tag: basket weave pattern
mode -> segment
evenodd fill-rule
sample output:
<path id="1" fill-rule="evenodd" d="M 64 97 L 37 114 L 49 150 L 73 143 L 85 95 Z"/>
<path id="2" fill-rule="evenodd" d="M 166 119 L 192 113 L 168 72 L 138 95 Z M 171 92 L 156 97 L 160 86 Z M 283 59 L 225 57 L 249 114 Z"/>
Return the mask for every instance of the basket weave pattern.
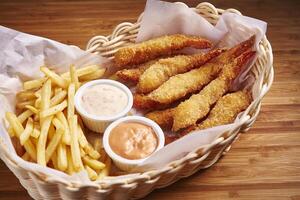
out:
<path id="1" fill-rule="evenodd" d="M 0 139 L 0 154 L 2 159 L 13 173 L 16 175 L 22 185 L 34 199 L 104 199 L 108 198 L 117 199 L 124 199 L 128 198 L 133 199 L 142 198 L 156 188 L 166 187 L 181 178 L 189 176 L 201 169 L 207 168 L 211 166 L 223 155 L 229 150 L 231 145 L 238 137 L 240 132 L 248 131 L 258 115 L 261 105 L 261 100 L 269 89 L 273 81 L 273 77 L 274 73 L 272 64 L 273 62 L 272 47 L 265 36 L 259 44 L 259 55 L 251 72 L 257 79 L 255 83 L 260 91 L 258 100 L 252 103 L 241 118 L 243 124 L 235 130 L 232 130 L 223 137 L 217 139 L 205 148 L 198 149 L 188 154 L 182 159 L 174 161 L 164 168 L 143 173 L 135 174 L 126 178 L 110 178 L 88 184 L 73 182 L 52 177 L 48 177 L 44 174 L 26 170 L 20 167 L 11 157 L 6 147 Z M 135 24 L 126 22 L 119 24 L 109 36 L 97 36 L 91 39 L 86 47 L 88 51 L 99 54 L 113 60 L 113 55 L 119 48 L 133 43 L 137 35 L 143 15 L 142 13 Z M 211 24 L 215 25 L 221 15 L 225 10 L 215 8 L 212 4 L 204 2 L 193 8 L 195 12 L 207 19 Z M 240 12 L 234 9 L 228 9 L 225 11 L 241 14 Z M 262 80 L 258 80 L 258 75 L 264 74 Z"/>

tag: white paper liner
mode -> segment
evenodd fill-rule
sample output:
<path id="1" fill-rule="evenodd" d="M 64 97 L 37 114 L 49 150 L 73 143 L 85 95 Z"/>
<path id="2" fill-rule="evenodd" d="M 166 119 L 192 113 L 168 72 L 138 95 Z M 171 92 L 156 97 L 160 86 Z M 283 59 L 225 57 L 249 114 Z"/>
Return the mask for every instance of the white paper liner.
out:
<path id="1" fill-rule="evenodd" d="M 42 75 L 38 68 L 43 65 L 52 66 L 52 68 L 58 72 L 67 71 L 70 64 L 74 64 L 80 68 L 89 64 L 107 64 L 107 60 L 99 56 L 83 51 L 77 47 L 63 44 L 52 40 L 23 33 L 0 26 L 0 106 L 2 108 L 0 111 L 0 137 L 5 143 L 11 153 L 11 157 L 23 168 L 32 170 L 65 180 L 70 180 L 85 183 L 90 183 L 86 173 L 84 172 L 70 176 L 65 173 L 22 160 L 15 152 L 7 132 L 5 128 L 4 115 L 6 111 L 14 111 L 15 103 L 15 95 L 21 88 L 21 82 L 30 79 L 39 77 Z M 147 40 L 162 35 L 180 33 L 185 34 L 202 36 L 213 41 L 213 43 L 221 47 L 231 47 L 247 39 L 254 34 L 256 35 L 256 41 L 254 49 L 258 51 L 258 43 L 265 34 L 267 25 L 265 22 L 255 19 L 230 13 L 224 13 L 220 18 L 216 26 L 213 26 L 199 15 L 182 3 L 171 3 L 153 0 L 148 0 L 137 38 L 137 42 Z M 141 165 L 136 169 L 139 171 L 146 171 L 150 169 L 160 169 L 165 166 L 170 162 L 183 157 L 189 152 L 209 144 L 216 139 L 223 133 L 240 125 L 241 120 L 238 116 L 234 123 L 200 131 L 196 131 L 168 145 L 149 158 Z M 242 83 L 252 83 L 253 77 L 246 77 L 245 74 L 251 69 L 249 64 L 244 70 L 244 72 L 235 82 L 233 89 L 237 89 Z M 258 88 L 253 88 L 253 98 L 256 99 L 258 94 Z"/>

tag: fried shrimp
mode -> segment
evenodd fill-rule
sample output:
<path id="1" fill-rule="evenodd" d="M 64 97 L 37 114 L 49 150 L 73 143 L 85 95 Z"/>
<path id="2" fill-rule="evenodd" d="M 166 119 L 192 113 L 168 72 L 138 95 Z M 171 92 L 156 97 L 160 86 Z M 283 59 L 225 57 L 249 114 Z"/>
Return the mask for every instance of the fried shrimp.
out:
<path id="1" fill-rule="evenodd" d="M 156 38 L 143 42 L 119 49 L 115 54 L 115 62 L 118 66 L 133 65 L 140 64 L 156 58 L 165 55 L 171 55 L 177 51 L 186 47 L 193 47 L 199 49 L 204 49 L 209 48 L 212 46 L 211 42 L 207 40 L 200 37 L 193 36 L 189 36 L 178 34 L 173 35 L 169 35 Z"/>
<path id="2" fill-rule="evenodd" d="M 230 87 L 233 80 L 237 77 L 241 70 L 244 64 L 246 63 L 254 56 L 255 52 L 253 51 L 249 51 L 244 53 L 233 61 L 232 63 L 226 65 L 223 69 L 218 78 L 217 78 L 209 84 L 201 91 L 197 94 L 193 95 L 187 100 L 179 104 L 175 109 L 173 116 L 173 125 L 172 130 L 177 131 L 180 129 L 188 127 L 196 124 L 196 122 L 206 116 L 209 112 L 212 105 L 222 96 L 228 91 Z"/>
<path id="3" fill-rule="evenodd" d="M 200 69 L 195 69 L 183 74 L 179 74 L 172 77 L 158 88 L 147 95 L 137 94 L 134 97 L 134 107 L 142 109 L 153 109 L 166 105 L 170 104 L 181 98 L 185 97 L 187 94 L 198 91 L 204 86 L 214 79 L 221 70 L 221 66 L 216 64 L 211 64 L 204 67 L 198 68 Z"/>
<path id="4" fill-rule="evenodd" d="M 140 94 L 134 94 L 133 105 L 136 108 L 149 109 L 153 109 L 151 110 L 158 108 L 160 106 L 162 106 L 162 104 L 160 104 L 157 102 L 151 99 L 149 96 Z"/>
<path id="5" fill-rule="evenodd" d="M 146 117 L 156 122 L 161 128 L 166 130 L 167 129 L 171 129 L 173 122 L 173 113 L 174 109 L 173 108 L 169 108 L 169 109 L 154 111 L 146 114 L 145 117 Z"/>
<path id="6" fill-rule="evenodd" d="M 172 76 L 177 74 L 184 73 L 192 69 L 200 66 L 207 62 L 213 58 L 221 54 L 226 49 L 217 49 L 211 51 L 207 53 L 202 53 L 191 55 L 181 55 L 170 58 L 162 59 L 159 60 L 148 68 L 140 77 L 137 86 L 137 92 L 142 93 L 148 93 L 159 87 L 163 83 L 168 80 Z"/>
<path id="7" fill-rule="evenodd" d="M 116 76 L 121 80 L 127 82 L 129 82 L 133 84 L 137 84 L 141 75 L 143 74 L 145 70 L 146 70 L 152 65 L 158 61 L 160 59 L 154 59 L 156 60 L 152 60 L 137 66 L 137 67 L 129 69 L 126 69 L 120 70 L 116 72 Z"/>
<path id="8" fill-rule="evenodd" d="M 188 128 L 180 134 L 186 135 L 185 134 L 187 133 L 194 130 L 200 130 L 213 127 L 214 126 L 216 126 L 228 124 L 234 121 L 238 114 L 247 108 L 250 104 L 252 99 L 251 96 L 248 91 L 244 90 L 246 91 L 240 91 L 228 94 L 219 99 L 216 104 L 210 112 L 208 116 L 205 120 L 198 124 Z"/>
<path id="9" fill-rule="evenodd" d="M 202 66 L 200 68 L 194 69 L 185 73 L 176 75 L 170 78 L 159 87 L 148 94 L 142 96 L 146 96 L 143 102 L 144 103 L 138 102 L 141 98 L 135 99 L 136 105 L 140 105 L 136 108 L 151 108 L 152 105 L 166 105 L 171 103 L 186 96 L 186 95 L 194 93 L 200 90 L 207 84 L 216 78 L 220 72 L 223 66 L 233 61 L 237 57 L 248 50 L 253 46 L 255 39 L 254 35 L 247 40 L 243 42 L 220 54 L 220 55 L 206 63 Z M 153 103 L 156 102 L 156 104 Z"/>

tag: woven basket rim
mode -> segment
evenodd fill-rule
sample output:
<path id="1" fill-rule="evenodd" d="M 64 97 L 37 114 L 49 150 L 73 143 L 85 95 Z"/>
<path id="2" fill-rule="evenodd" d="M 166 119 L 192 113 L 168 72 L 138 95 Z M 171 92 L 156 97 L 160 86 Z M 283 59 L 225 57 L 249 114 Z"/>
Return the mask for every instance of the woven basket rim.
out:
<path id="1" fill-rule="evenodd" d="M 189 153 L 185 156 L 183 158 L 173 161 L 161 169 L 153 170 L 141 173 L 136 173 L 131 176 L 130 175 L 124 176 L 107 177 L 102 180 L 87 183 L 65 180 L 62 178 L 54 176 L 48 176 L 35 171 L 28 170 L 33 174 L 40 180 L 49 183 L 56 183 L 63 184 L 74 189 L 79 189 L 83 187 L 94 187 L 98 189 L 103 191 L 107 190 L 112 186 L 120 184 L 128 184 L 137 183 L 141 181 L 148 181 L 154 179 L 160 175 L 174 169 L 183 163 L 193 159 L 198 159 L 205 155 L 205 151 L 200 152 L 199 148 Z M 273 58 L 272 49 L 270 43 L 265 36 L 260 43 L 263 50 L 268 49 L 268 58 L 266 58 L 270 66 L 267 66 L 269 70 L 265 73 L 267 78 L 262 83 L 262 90 L 259 98 L 259 102 L 256 102 L 260 109 L 261 100 L 270 88 L 272 84 L 274 75 L 273 62 Z M 95 38 L 103 40 L 106 46 L 113 45 L 117 39 L 126 37 L 121 35 L 116 39 L 114 36 L 117 35 L 118 26 L 125 25 L 132 26 L 124 31 L 130 31 L 140 26 L 140 22 L 143 15 L 142 12 L 138 19 L 135 23 L 124 22 L 116 26 L 111 35 L 107 36 L 97 36 L 93 38 Z M 198 10 L 201 15 L 201 9 L 208 9 L 211 16 L 213 19 L 213 16 L 218 16 L 226 11 L 232 12 L 241 15 L 239 11 L 231 8 L 226 10 L 216 8 L 210 3 L 206 2 L 202 2 L 195 7 L 194 10 Z M 3 161 L 7 164 L 8 163 L 20 168 L 23 170 L 27 170 L 19 166 L 17 162 L 10 157 L 11 151 L 10 153 L 8 149 L 4 143 L 2 138 L 0 138 L 0 146 L 3 151 L 0 152 L 0 155 Z M 226 140 L 228 138 L 219 137 L 206 148 L 209 150 L 218 145 Z M 87 46 L 87 51 L 95 51 L 96 48 L 92 47 L 90 41 Z M 251 116 L 245 115 L 245 120 L 248 120 Z M 258 111 L 256 115 L 259 113 L 259 108 Z M 181 3 L 180 1 L 175 3 Z M 256 59 L 255 65 L 257 61 Z"/>

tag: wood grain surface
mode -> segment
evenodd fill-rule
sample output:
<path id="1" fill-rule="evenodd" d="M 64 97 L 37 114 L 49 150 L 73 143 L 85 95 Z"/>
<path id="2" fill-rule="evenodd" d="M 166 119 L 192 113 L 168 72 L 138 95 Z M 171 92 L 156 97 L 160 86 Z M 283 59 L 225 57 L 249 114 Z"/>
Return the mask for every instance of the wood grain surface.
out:
<path id="1" fill-rule="evenodd" d="M 246 15 L 265 20 L 268 24 L 267 35 L 272 45 L 274 54 L 275 80 L 273 86 L 264 100 L 261 112 L 252 129 L 240 137 L 228 154 L 212 167 L 175 183 L 167 188 L 156 190 L 146 197 L 146 199 L 171 199 L 175 200 L 186 199 L 300 199 L 300 63 L 300 6 L 299 1 L 247 0 L 240 1 L 232 0 L 212 0 L 211 3 L 220 8 L 236 8 Z M 24 32 L 45 37 L 68 44 L 73 44 L 83 48 L 92 36 L 109 34 L 116 25 L 124 21 L 133 22 L 144 9 L 145 1 L 134 0 L 116 1 L 103 0 L 75 1 L 65 0 L 61 1 L 7 0 L 0 0 L 0 24 Z M 15 177 L 1 161 L 0 164 L 0 200 L 18 200 L 31 199 Z M 193 0 L 185 2 L 190 6 L 196 6 L 200 1 Z"/>

